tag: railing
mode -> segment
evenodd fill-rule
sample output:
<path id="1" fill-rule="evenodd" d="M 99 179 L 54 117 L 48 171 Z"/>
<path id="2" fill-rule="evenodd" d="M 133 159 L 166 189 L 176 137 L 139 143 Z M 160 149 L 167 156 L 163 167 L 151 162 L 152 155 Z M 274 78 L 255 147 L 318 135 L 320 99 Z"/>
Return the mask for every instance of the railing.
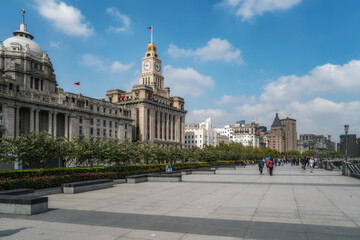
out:
<path id="1" fill-rule="evenodd" d="M 343 162 L 343 175 L 348 176 L 350 176 L 360 178 L 360 164 L 358 163 L 347 162 Z"/>
<path id="2" fill-rule="evenodd" d="M 335 169 L 336 170 L 340 170 L 342 169 L 343 161 L 339 160 L 331 160 L 323 159 L 320 163 L 320 168 L 324 168 L 325 170 L 329 170 L 331 171 Z"/>

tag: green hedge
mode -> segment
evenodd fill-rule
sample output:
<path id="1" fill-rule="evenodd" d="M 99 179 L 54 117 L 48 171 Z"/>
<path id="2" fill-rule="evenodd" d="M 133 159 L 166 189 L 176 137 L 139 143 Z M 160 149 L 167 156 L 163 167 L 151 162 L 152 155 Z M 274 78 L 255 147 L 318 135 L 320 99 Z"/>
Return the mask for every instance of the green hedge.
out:
<path id="1" fill-rule="evenodd" d="M 13 179 L 29 177 L 37 177 L 53 175 L 65 175 L 78 173 L 105 172 L 115 172 L 120 173 L 120 177 L 122 178 L 125 176 L 130 175 L 137 174 L 137 172 L 145 171 L 151 169 L 157 169 L 157 172 L 165 171 L 166 164 L 144 164 L 140 165 L 129 165 L 113 166 L 91 167 L 62 168 L 44 169 L 15 170 L 6 170 L 0 171 L 0 180 L 5 179 Z M 210 166 L 230 164 L 235 164 L 231 161 L 219 161 L 217 162 L 194 162 L 180 163 L 170 164 L 173 166 L 173 170 L 177 170 L 189 168 L 194 168 Z M 123 174 L 126 173 L 126 175 Z"/>
<path id="2" fill-rule="evenodd" d="M 115 179 L 124 178 L 127 176 L 139 174 L 163 172 L 167 164 L 145 164 L 141 165 L 108 166 L 103 167 L 69 168 L 42 169 L 0 171 L 0 190 L 7 190 L 21 188 L 42 189 L 40 188 L 58 187 L 65 183 L 99 179 Z M 176 163 L 172 165 L 174 171 L 179 170 L 193 168 L 208 167 L 212 166 L 234 164 L 234 162 L 228 161 L 220 161 L 216 162 L 200 162 Z"/>
<path id="3" fill-rule="evenodd" d="M 74 182 L 91 180 L 100 179 L 114 179 L 118 178 L 118 173 L 114 172 L 107 172 L 105 173 L 81 173 L 66 175 L 53 175 L 37 177 L 30 177 L 18 179 L 4 180 L 0 180 L 0 190 L 7 190 L 21 188 L 39 189 L 43 188 L 58 187 L 62 185 L 60 184 Z"/>

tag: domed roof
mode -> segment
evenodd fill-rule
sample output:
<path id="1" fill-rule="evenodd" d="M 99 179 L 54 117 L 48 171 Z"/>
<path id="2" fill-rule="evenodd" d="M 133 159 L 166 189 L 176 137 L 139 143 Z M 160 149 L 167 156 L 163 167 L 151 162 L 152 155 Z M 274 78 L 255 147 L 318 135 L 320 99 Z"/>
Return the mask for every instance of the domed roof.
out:
<path id="1" fill-rule="evenodd" d="M 4 47 L 5 47 L 5 50 L 16 51 L 26 52 L 34 56 L 42 58 L 44 53 L 38 44 L 32 40 L 34 38 L 31 34 L 26 31 L 26 27 L 25 23 L 20 25 L 20 30 L 18 30 L 13 33 L 15 37 L 11 37 L 3 41 L 3 46 L 0 46 L 0 49 Z"/>

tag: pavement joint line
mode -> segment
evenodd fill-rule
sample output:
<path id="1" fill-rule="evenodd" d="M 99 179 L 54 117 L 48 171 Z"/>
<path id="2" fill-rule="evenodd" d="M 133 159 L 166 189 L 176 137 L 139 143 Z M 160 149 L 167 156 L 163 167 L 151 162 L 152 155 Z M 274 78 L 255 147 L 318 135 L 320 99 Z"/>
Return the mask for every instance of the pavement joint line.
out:
<path id="1" fill-rule="evenodd" d="M 275 178 L 276 177 L 272 176 L 273 177 L 271 182 L 263 195 L 261 199 L 252 216 L 246 227 L 246 230 L 244 234 L 243 239 L 245 239 L 249 229 L 250 224 L 252 223 L 255 215 L 259 207 L 263 201 L 270 188 L 272 184 L 275 180 Z M 257 180 L 264 175 L 260 175 L 256 180 Z"/>
<path id="2" fill-rule="evenodd" d="M 296 207 L 299 219 L 300 219 L 301 224 L 303 231 L 305 234 L 307 239 L 309 240 L 309 237 L 307 231 L 305 229 L 304 223 L 301 217 L 301 216 L 298 205 L 298 200 L 297 200 L 295 191 L 294 186 L 295 185 L 291 184 L 295 202 L 296 203 Z M 293 183 L 292 175 L 290 169 L 289 172 L 291 183 Z"/>
<path id="3" fill-rule="evenodd" d="M 337 209 L 353 223 L 357 226 L 360 227 L 359 224 L 358 224 L 350 217 L 339 208 L 325 193 L 317 186 L 315 186 L 320 193 L 324 196 L 325 196 L 326 199 L 333 204 L 333 207 L 334 205 L 336 209 Z M 312 181 L 308 179 L 308 176 L 305 177 L 311 182 Z"/>

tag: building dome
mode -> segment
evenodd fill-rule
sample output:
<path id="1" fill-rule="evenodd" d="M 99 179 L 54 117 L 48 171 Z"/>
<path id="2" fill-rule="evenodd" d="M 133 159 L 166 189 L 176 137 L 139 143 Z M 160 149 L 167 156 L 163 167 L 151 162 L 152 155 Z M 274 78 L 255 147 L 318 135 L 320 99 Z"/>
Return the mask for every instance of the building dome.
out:
<path id="1" fill-rule="evenodd" d="M 156 50 L 157 52 L 156 47 L 154 43 L 149 43 L 147 47 L 147 51 L 155 51 L 156 53 Z"/>
<path id="2" fill-rule="evenodd" d="M 13 32 L 14 36 L 9 38 L 4 41 L 0 47 L 0 50 L 4 49 L 5 50 L 11 51 L 26 52 L 32 55 L 37 57 L 42 58 L 44 53 L 38 44 L 32 40 L 34 37 L 29 33 L 26 31 L 26 27 L 25 23 L 20 25 L 20 30 Z"/>

